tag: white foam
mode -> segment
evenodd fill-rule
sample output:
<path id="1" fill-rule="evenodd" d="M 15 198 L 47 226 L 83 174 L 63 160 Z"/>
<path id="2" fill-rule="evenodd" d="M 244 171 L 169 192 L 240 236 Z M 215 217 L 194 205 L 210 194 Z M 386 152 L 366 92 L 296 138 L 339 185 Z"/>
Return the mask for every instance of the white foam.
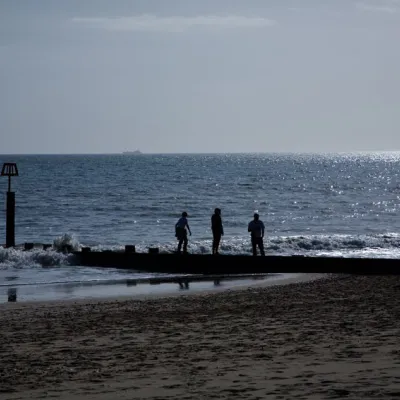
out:
<path id="1" fill-rule="evenodd" d="M 73 255 L 69 254 L 65 254 L 52 250 L 47 250 L 35 249 L 28 251 L 24 251 L 20 249 L 15 249 L 11 248 L 7 249 L 0 247 L 0 269 L 16 268 L 19 269 L 24 268 L 47 267 L 51 267 L 71 264 L 71 260 L 73 259 Z"/>

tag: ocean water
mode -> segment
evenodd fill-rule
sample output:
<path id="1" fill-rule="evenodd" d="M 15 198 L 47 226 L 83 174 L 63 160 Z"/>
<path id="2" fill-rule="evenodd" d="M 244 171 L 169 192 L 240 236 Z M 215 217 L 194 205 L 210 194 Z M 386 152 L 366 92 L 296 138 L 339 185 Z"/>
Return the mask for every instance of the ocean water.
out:
<path id="1" fill-rule="evenodd" d="M 81 245 L 101 249 L 121 249 L 127 244 L 135 244 L 138 251 L 146 251 L 149 246 L 159 247 L 161 251 L 170 252 L 176 248 L 174 225 L 182 211 L 188 211 L 192 234 L 189 244 L 189 252 L 209 254 L 211 245 L 210 219 L 215 207 L 221 208 L 225 231 L 220 252 L 228 254 L 250 254 L 250 244 L 247 225 L 256 210 L 266 225 L 266 249 L 269 254 L 299 254 L 320 256 L 329 255 L 348 257 L 400 257 L 400 188 L 399 181 L 400 153 L 352 153 L 348 154 L 274 154 L 118 155 L 56 155 L 0 156 L 0 162 L 17 162 L 20 176 L 12 179 L 12 188 L 16 193 L 16 242 L 71 243 L 77 250 Z M 28 252 L 0 247 L 0 285 L 42 283 L 50 281 L 83 281 L 100 279 L 133 278 L 134 272 L 84 268 L 77 266 L 73 258 L 54 251 L 37 250 Z M 4 199 L 0 217 L 0 243 L 5 243 L 5 206 L 7 178 L 0 177 L 0 194 Z"/>

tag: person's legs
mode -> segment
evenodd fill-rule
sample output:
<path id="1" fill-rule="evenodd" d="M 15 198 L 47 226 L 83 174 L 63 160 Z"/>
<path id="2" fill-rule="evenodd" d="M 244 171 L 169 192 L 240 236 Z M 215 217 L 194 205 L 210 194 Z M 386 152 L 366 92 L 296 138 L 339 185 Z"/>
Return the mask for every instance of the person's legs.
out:
<path id="1" fill-rule="evenodd" d="M 186 253 L 187 251 L 188 240 L 186 232 L 185 233 L 183 237 L 183 252 Z"/>
<path id="2" fill-rule="evenodd" d="M 216 250 L 216 234 L 213 232 L 212 250 L 212 254 L 215 254 Z"/>
<path id="3" fill-rule="evenodd" d="M 252 246 L 252 250 L 253 256 L 256 256 L 257 254 L 256 243 L 257 245 L 256 240 L 257 239 L 253 238 L 251 240 Z"/>
<path id="4" fill-rule="evenodd" d="M 184 238 L 183 231 L 181 228 L 177 228 L 176 232 L 176 236 L 178 240 L 178 245 L 177 252 L 180 253 L 181 251 L 182 243 L 184 242 Z"/>
<path id="5" fill-rule="evenodd" d="M 219 247 L 221 238 L 221 234 L 218 234 L 218 233 L 214 235 L 213 253 L 214 254 L 218 254 L 219 250 Z"/>
<path id="6" fill-rule="evenodd" d="M 179 239 L 177 251 L 179 254 L 181 251 L 181 249 L 183 241 L 184 240 L 182 236 L 179 236 Z"/>
<path id="7" fill-rule="evenodd" d="M 259 238 L 258 247 L 259 245 L 260 252 L 262 256 L 266 256 L 265 255 L 264 247 L 263 238 Z"/>

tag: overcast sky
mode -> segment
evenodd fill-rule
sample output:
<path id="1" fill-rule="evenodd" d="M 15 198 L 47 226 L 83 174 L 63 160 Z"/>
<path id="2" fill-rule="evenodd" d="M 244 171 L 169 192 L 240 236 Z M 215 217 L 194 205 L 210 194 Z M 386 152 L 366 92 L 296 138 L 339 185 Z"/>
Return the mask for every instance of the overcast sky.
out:
<path id="1" fill-rule="evenodd" d="M 0 153 L 108 153 L 139 149 L 144 152 L 230 152 L 400 150 L 400 0 L 353 1 L 349 0 L 195 0 L 67 0 L 0 0 Z"/>

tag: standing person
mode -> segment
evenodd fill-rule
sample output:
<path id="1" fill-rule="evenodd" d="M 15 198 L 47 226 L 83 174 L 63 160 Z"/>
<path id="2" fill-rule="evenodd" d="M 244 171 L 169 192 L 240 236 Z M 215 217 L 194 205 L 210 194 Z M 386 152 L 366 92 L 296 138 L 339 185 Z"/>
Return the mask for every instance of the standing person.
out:
<path id="1" fill-rule="evenodd" d="M 221 209 L 217 208 L 214 211 L 214 213 L 211 218 L 211 225 L 213 236 L 212 254 L 219 254 L 218 249 L 219 251 L 219 246 L 221 238 L 224 234 L 221 215 Z"/>
<path id="2" fill-rule="evenodd" d="M 183 212 L 181 217 L 175 225 L 175 235 L 177 238 L 179 242 L 178 243 L 177 253 L 181 253 L 182 242 L 183 244 L 183 253 L 187 253 L 187 243 L 188 245 L 187 230 L 191 236 L 191 231 L 187 221 L 188 216 L 187 212 Z"/>
<path id="3" fill-rule="evenodd" d="M 248 225 L 248 232 L 251 232 L 251 237 L 253 256 L 257 256 L 257 251 L 256 247 L 258 246 L 260 250 L 261 256 L 265 256 L 263 240 L 265 229 L 265 227 L 263 223 L 259 218 L 259 214 L 255 212 L 254 217 L 254 218 Z"/>

